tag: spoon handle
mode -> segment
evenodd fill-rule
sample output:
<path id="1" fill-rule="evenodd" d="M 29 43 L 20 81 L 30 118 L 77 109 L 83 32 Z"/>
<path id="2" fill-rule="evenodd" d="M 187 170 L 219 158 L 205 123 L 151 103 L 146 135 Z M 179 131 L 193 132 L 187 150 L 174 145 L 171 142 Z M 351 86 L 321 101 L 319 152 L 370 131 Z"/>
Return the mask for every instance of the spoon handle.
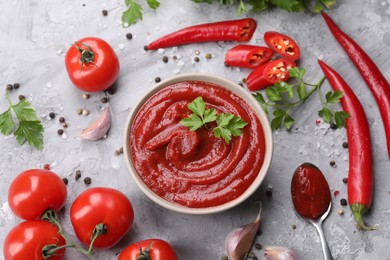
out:
<path id="1" fill-rule="evenodd" d="M 321 244 L 325 260 L 333 260 L 333 258 L 330 251 L 322 229 L 322 222 L 318 222 L 320 223 L 313 223 L 317 230 L 320 237 Z"/>

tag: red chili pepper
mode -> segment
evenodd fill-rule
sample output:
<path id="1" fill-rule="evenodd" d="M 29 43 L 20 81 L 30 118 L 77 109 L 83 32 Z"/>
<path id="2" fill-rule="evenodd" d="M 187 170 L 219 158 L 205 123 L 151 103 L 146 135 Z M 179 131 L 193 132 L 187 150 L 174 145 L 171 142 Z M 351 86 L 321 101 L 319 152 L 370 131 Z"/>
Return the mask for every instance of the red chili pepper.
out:
<path id="1" fill-rule="evenodd" d="M 251 38 L 255 30 L 257 25 L 255 20 L 251 18 L 245 18 L 245 19 L 225 21 L 210 23 L 196 25 L 188 27 L 182 29 L 164 36 L 154 41 L 148 45 L 148 50 L 156 50 L 156 49 L 169 47 L 201 42 L 220 41 L 249 41 Z"/>
<path id="2" fill-rule="evenodd" d="M 245 45 L 238 45 L 228 50 L 225 56 L 224 60 L 226 65 L 237 67 L 243 67 L 252 69 L 257 67 L 270 61 L 274 53 L 270 48 L 265 47 L 261 46 Z"/>
<path id="3" fill-rule="evenodd" d="M 282 57 L 293 60 L 298 60 L 300 57 L 300 49 L 297 43 L 290 37 L 286 35 L 277 32 L 271 31 L 264 33 L 264 40 L 268 46 L 282 56 Z"/>
<path id="4" fill-rule="evenodd" d="M 354 63 L 374 96 L 378 105 L 384 126 L 387 142 L 387 150 L 390 157 L 390 85 L 374 62 L 362 48 L 350 37 L 340 29 L 326 13 L 321 13 L 330 30 L 336 39 L 344 49 L 353 63 Z"/>
<path id="5" fill-rule="evenodd" d="M 373 179 L 372 154 L 369 127 L 367 118 L 361 103 L 352 90 L 341 76 L 335 71 L 319 59 L 318 63 L 328 79 L 333 90 L 342 91 L 344 95 L 341 99 L 341 104 L 344 110 L 351 115 L 346 121 L 349 150 L 349 163 L 348 186 L 348 200 L 359 229 L 368 230 L 376 229 L 373 227 L 367 227 L 364 223 L 363 216 L 371 206 L 373 194 Z"/>
<path id="6" fill-rule="evenodd" d="M 279 81 L 285 81 L 289 78 L 289 74 L 288 70 L 296 66 L 294 62 L 285 58 L 281 58 L 262 65 L 251 72 L 246 79 L 246 83 L 249 90 L 254 91 L 263 89 L 274 84 Z"/>

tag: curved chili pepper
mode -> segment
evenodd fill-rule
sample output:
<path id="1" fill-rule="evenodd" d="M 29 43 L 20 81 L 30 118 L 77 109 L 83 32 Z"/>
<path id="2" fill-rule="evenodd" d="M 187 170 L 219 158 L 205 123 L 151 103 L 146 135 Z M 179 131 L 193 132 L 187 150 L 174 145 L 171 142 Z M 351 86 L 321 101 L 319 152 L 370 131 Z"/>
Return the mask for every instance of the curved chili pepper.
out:
<path id="1" fill-rule="evenodd" d="M 369 128 L 367 117 L 359 100 L 345 81 L 337 72 L 320 60 L 317 61 L 328 79 L 333 90 L 342 91 L 344 95 L 341 99 L 341 103 L 343 110 L 349 113 L 350 117 L 346 119 L 347 134 L 349 150 L 349 163 L 348 186 L 348 200 L 358 228 L 365 230 L 371 230 L 375 227 L 368 227 L 364 224 L 363 215 L 368 211 L 371 206 L 373 194 L 373 181 L 372 152 Z"/>
<path id="2" fill-rule="evenodd" d="M 245 18 L 245 19 L 225 21 L 210 23 L 196 25 L 184 28 L 164 36 L 154 41 L 148 45 L 148 50 L 155 50 L 161 48 L 176 46 L 200 42 L 223 41 L 249 41 L 252 37 L 257 25 L 255 20 L 251 18 Z"/>
<path id="3" fill-rule="evenodd" d="M 374 62 L 362 48 L 350 37 L 340 29 L 326 13 L 321 13 L 330 30 L 336 39 L 344 49 L 353 63 L 354 63 L 374 96 L 379 108 L 384 126 L 386 136 L 388 153 L 390 157 L 390 85 Z"/>
<path id="4" fill-rule="evenodd" d="M 274 53 L 270 48 L 261 46 L 247 45 L 237 45 L 227 51 L 224 58 L 225 64 L 231 66 L 236 67 L 255 68 L 270 61 Z"/>
<path id="5" fill-rule="evenodd" d="M 262 65 L 251 72 L 246 79 L 246 83 L 249 90 L 254 91 L 263 89 L 274 84 L 279 81 L 285 81 L 289 78 L 289 74 L 288 70 L 296 66 L 294 62 L 285 58 L 281 58 Z"/>

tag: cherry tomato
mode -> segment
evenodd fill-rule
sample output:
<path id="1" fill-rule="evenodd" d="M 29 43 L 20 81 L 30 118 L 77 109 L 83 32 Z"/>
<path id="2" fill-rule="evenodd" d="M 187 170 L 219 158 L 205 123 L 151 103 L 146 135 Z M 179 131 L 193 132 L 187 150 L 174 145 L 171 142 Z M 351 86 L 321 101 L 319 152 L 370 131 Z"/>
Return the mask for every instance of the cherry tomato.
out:
<path id="1" fill-rule="evenodd" d="M 119 256 L 117 260 L 137 260 L 142 258 L 139 257 L 145 256 L 142 259 L 159 260 L 177 260 L 178 257 L 175 251 L 169 243 L 163 240 L 154 238 L 153 239 L 149 239 L 137 242 L 130 245 L 123 250 Z"/>
<path id="2" fill-rule="evenodd" d="M 274 50 L 283 57 L 293 60 L 298 60 L 300 57 L 300 49 L 298 45 L 293 39 L 286 35 L 277 32 L 271 31 L 264 33 L 264 39 L 266 43 L 270 48 Z"/>
<path id="3" fill-rule="evenodd" d="M 49 209 L 56 211 L 60 210 L 65 204 L 67 196 L 67 189 L 62 179 L 52 171 L 40 169 L 30 169 L 19 174 L 12 182 L 9 188 L 8 195 L 8 202 L 11 209 L 15 215 L 23 219 L 28 220 L 36 219 L 42 216 L 45 211 Z"/>
<path id="4" fill-rule="evenodd" d="M 253 70 L 248 76 L 246 81 L 248 89 L 252 91 L 260 90 L 268 86 L 272 86 L 279 81 L 285 81 L 289 78 L 289 74 L 288 70 L 296 66 L 294 62 L 284 58 L 280 58 L 282 59 L 275 60 L 261 66 Z"/>
<path id="5" fill-rule="evenodd" d="M 120 67 L 118 58 L 115 52 L 107 42 L 99 38 L 93 37 L 88 37 L 79 40 L 72 45 L 66 53 L 65 62 L 68 75 L 75 86 L 83 91 L 90 92 L 97 92 L 105 90 L 111 86 L 117 79 Z"/>
<path id="6" fill-rule="evenodd" d="M 43 250 L 45 246 L 59 247 L 65 245 L 66 243 L 63 237 L 58 234 L 58 228 L 48 222 L 41 220 L 30 220 L 23 222 L 16 226 L 8 233 L 3 246 L 3 251 L 5 260 L 23 260 L 30 259 L 39 260 L 43 259 L 58 260 L 63 259 L 65 254 L 65 248 L 46 253 L 44 254 L 49 258 L 45 258 L 43 254 Z"/>
<path id="7" fill-rule="evenodd" d="M 325 213 L 329 206 L 331 202 L 331 195 L 328 183 L 319 168 L 314 165 L 310 163 L 304 163 L 295 170 L 292 178 L 291 185 L 291 190 L 292 200 L 295 208 L 298 213 L 302 216 L 313 219 L 317 219 Z"/>
<path id="8" fill-rule="evenodd" d="M 85 244 L 89 245 L 94 233 L 100 234 L 95 241 L 93 245 L 96 248 L 110 248 L 120 241 L 121 238 L 131 229 L 134 218 L 134 214 L 132 206 L 128 198 L 121 192 L 112 188 L 96 187 L 85 191 L 78 196 L 73 203 L 70 210 L 70 217 L 72 225 L 79 240 Z"/>
<path id="9" fill-rule="evenodd" d="M 261 65 L 270 61 L 274 53 L 270 48 L 265 47 L 261 46 L 247 45 L 238 45 L 228 50 L 226 54 L 224 60 L 226 65 L 238 67 L 253 68 L 259 67 Z"/>

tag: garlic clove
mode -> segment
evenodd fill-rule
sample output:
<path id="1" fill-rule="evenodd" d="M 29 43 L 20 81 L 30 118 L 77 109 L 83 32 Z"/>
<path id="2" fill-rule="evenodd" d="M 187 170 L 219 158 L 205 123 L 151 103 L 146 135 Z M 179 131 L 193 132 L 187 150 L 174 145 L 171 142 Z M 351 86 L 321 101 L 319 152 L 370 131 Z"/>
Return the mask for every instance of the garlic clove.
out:
<path id="1" fill-rule="evenodd" d="M 111 123 L 110 107 L 107 107 L 99 117 L 96 121 L 86 128 L 82 130 L 80 134 L 80 138 L 82 139 L 94 141 L 98 140 L 104 137 L 108 131 L 110 127 Z"/>
<path id="2" fill-rule="evenodd" d="M 267 260 L 299 260 L 299 259 L 295 252 L 288 248 L 280 246 L 266 246 L 265 248 L 264 255 L 264 259 Z"/>
<path id="3" fill-rule="evenodd" d="M 261 216 L 260 218 L 262 208 L 260 203 L 260 208 L 258 214 L 256 218 L 253 222 L 234 229 L 230 232 L 225 241 L 225 250 L 228 257 L 232 260 L 242 260 L 246 257 L 250 250 L 254 240 L 257 232 L 259 228 L 260 222 Z"/>

